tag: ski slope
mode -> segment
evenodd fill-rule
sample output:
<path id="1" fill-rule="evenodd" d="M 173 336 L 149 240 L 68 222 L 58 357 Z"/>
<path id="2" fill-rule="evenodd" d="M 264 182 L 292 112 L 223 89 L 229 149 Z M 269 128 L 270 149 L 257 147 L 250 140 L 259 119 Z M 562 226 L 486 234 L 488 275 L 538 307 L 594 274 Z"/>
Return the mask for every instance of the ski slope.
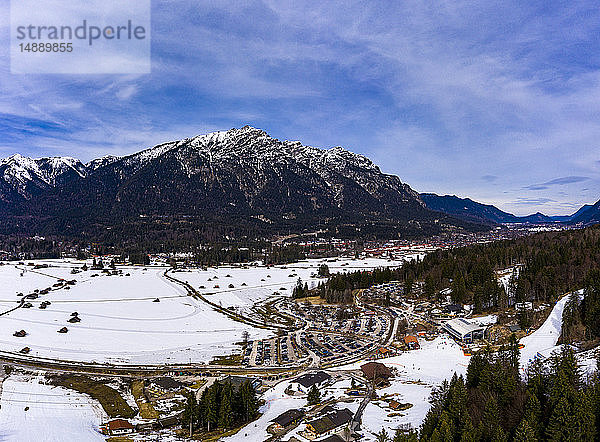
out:
<path id="1" fill-rule="evenodd" d="M 532 362 L 538 353 L 546 357 L 561 346 L 556 345 L 561 333 L 562 325 L 562 316 L 565 305 L 572 294 L 564 296 L 556 303 L 548 317 L 541 327 L 529 335 L 522 338 L 519 342 L 525 346 L 521 349 L 520 356 L 520 364 L 523 371 L 531 361 Z"/>

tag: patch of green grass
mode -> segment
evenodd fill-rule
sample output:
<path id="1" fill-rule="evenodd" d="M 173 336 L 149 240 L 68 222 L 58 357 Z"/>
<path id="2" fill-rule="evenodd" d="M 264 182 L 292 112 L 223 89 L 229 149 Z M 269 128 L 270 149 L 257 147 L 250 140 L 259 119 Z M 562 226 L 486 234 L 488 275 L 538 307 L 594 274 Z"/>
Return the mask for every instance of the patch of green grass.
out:
<path id="1" fill-rule="evenodd" d="M 147 402 L 144 395 L 144 380 L 134 380 L 131 385 L 132 395 L 133 395 L 140 412 L 141 417 L 145 419 L 155 419 L 159 418 L 159 414 L 154 408 L 151 403 Z"/>
<path id="2" fill-rule="evenodd" d="M 51 382 L 55 385 L 74 390 L 87 395 L 98 401 L 106 412 L 111 417 L 120 417 L 129 418 L 134 417 L 136 413 L 134 411 L 121 396 L 118 391 L 100 382 L 94 380 L 86 376 L 78 375 L 64 375 L 52 378 Z"/>

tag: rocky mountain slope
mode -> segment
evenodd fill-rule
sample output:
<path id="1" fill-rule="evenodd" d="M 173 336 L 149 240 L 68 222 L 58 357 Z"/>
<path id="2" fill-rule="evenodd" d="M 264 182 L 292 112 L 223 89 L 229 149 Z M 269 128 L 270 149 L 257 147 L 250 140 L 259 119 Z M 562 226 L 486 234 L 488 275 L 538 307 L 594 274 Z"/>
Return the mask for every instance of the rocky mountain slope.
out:
<path id="1" fill-rule="evenodd" d="M 349 225 L 358 230 L 377 225 L 401 236 L 437 233 L 445 229 L 482 229 L 481 224 L 462 221 L 428 209 L 418 194 L 396 176 L 385 174 L 367 158 L 338 147 L 322 149 L 273 138 L 261 130 L 247 126 L 240 129 L 233 129 L 162 144 L 125 157 L 102 157 L 85 165 L 72 158 L 43 158 L 34 160 L 16 155 L 0 162 L 0 211 L 8 220 L 4 233 L 19 231 L 41 233 L 86 233 L 135 225 L 150 220 L 156 224 L 165 219 L 183 221 L 205 232 L 207 224 L 224 229 L 228 224 L 239 230 L 242 219 L 251 231 L 257 229 L 268 233 L 280 229 L 291 231 L 316 229 L 325 226 L 338 230 Z"/>

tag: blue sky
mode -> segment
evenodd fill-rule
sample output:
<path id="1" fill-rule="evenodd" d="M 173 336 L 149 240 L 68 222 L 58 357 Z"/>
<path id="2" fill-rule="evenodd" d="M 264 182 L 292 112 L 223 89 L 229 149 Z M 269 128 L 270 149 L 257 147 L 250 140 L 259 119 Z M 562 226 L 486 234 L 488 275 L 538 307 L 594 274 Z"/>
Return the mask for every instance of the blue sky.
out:
<path id="1" fill-rule="evenodd" d="M 471 197 L 520 215 L 540 211 L 549 214 L 572 213 L 582 204 L 600 200 L 600 9 L 591 1 L 463 2 L 344 1 L 313 2 L 276 0 L 252 1 L 182 1 L 152 0 L 152 73 L 148 75 L 16 75 L 10 74 L 8 6 L 0 19 L 0 139 L 0 157 L 18 152 L 29 156 L 68 155 L 87 160 L 107 154 L 123 155 L 162 142 L 249 124 L 263 129 L 275 137 L 322 147 L 341 146 L 369 157 L 386 172 L 396 174 L 416 190 Z"/>

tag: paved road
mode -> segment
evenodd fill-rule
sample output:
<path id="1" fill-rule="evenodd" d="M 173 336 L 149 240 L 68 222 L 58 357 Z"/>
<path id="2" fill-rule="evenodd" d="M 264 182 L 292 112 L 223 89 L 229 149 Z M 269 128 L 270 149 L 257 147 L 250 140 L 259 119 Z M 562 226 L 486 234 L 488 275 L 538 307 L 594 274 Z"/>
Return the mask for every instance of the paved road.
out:
<path id="1" fill-rule="evenodd" d="M 219 378 L 215 377 L 209 377 L 204 385 L 203 385 L 197 390 L 196 394 L 196 398 L 198 402 L 200 401 L 203 391 L 215 383 L 214 382 Z"/>

